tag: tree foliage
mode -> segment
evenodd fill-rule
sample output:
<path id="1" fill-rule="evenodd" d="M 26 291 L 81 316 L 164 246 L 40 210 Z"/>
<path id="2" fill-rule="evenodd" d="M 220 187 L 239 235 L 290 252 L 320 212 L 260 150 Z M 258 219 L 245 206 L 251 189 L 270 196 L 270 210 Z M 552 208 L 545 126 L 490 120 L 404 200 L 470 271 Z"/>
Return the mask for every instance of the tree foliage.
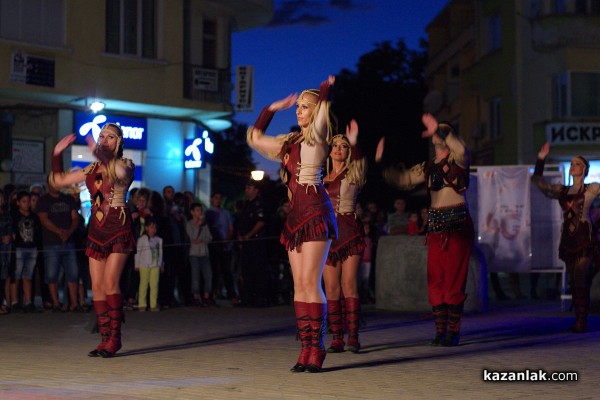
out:
<path id="1" fill-rule="evenodd" d="M 423 109 L 422 103 L 427 90 L 424 79 L 424 68 L 426 61 L 425 43 L 421 42 L 421 50 L 410 50 L 402 38 L 394 45 L 388 41 L 376 44 L 374 50 L 360 57 L 356 72 L 344 69 L 337 75 L 334 89 L 333 110 L 338 120 L 338 130 L 343 132 L 347 123 L 352 119 L 357 120 L 359 127 L 359 143 L 368 158 L 369 168 L 367 183 L 361 194 L 361 201 L 376 200 L 380 208 L 389 209 L 394 197 L 398 195 L 397 191 L 388 187 L 382 180 L 382 168 L 391 165 L 403 164 L 408 167 L 427 159 L 427 142 L 421 138 L 421 133 L 424 128 L 420 122 Z M 385 153 L 381 165 L 374 164 L 374 155 L 377 144 L 382 136 L 386 137 Z"/>
<path id="2" fill-rule="evenodd" d="M 409 49 L 402 38 L 394 44 L 388 41 L 375 44 L 375 48 L 359 58 L 356 71 L 344 69 L 337 74 L 333 95 L 333 111 L 338 121 L 337 131 L 343 133 L 351 118 L 357 120 L 360 129 L 359 142 L 368 159 L 369 167 L 367 183 L 361 194 L 361 201 L 376 200 L 381 209 L 389 209 L 398 191 L 388 186 L 382 181 L 382 168 L 391 165 L 403 164 L 408 167 L 427 159 L 427 142 L 420 137 L 424 128 L 421 123 L 422 105 L 427 89 L 424 80 L 424 68 L 426 61 L 425 41 L 419 50 Z M 224 193 L 231 200 L 243 198 L 243 190 L 250 170 L 254 169 L 251 150 L 245 142 L 247 125 L 235 123 L 231 128 L 215 137 L 215 145 L 218 150 L 212 161 L 213 168 L 212 187 Z M 373 158 L 377 144 L 382 136 L 386 136 L 386 150 L 381 165 L 376 165 Z M 265 188 L 265 196 L 269 193 L 274 197 L 285 196 L 285 191 L 280 182 L 266 182 L 270 185 Z M 408 206 L 415 206 L 409 199 Z"/>
<path id="3" fill-rule="evenodd" d="M 249 172 L 255 169 L 255 165 L 253 161 L 251 148 L 246 144 L 246 137 L 247 125 L 238 123 L 234 121 L 232 127 L 223 132 L 217 134 L 212 138 L 217 150 L 211 159 L 212 165 L 212 171 L 211 192 L 220 191 L 227 200 L 227 207 L 230 208 L 232 202 L 243 197 L 243 193 L 245 185 L 249 178 Z"/>

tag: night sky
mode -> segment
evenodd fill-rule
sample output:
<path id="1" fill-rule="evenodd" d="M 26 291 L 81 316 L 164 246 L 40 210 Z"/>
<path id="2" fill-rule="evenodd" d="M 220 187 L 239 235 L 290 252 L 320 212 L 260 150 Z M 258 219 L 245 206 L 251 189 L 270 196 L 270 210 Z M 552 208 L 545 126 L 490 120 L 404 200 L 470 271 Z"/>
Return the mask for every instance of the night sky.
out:
<path id="1" fill-rule="evenodd" d="M 232 65 L 254 65 L 254 111 L 239 113 L 234 118 L 237 122 L 252 124 L 263 107 L 292 93 L 301 91 L 307 88 L 316 88 L 330 74 L 337 74 L 343 69 L 354 71 L 360 56 L 374 50 L 376 43 L 387 41 L 394 43 L 403 38 L 409 48 L 418 49 L 420 38 L 426 38 L 425 28 L 450 0 L 274 0 L 275 17 L 267 26 L 232 34 Z M 297 123 L 292 109 L 276 114 L 266 134 L 273 135 L 288 132 L 290 127 Z M 254 159 L 273 178 L 277 177 L 278 163 L 266 160 L 255 152 Z"/>

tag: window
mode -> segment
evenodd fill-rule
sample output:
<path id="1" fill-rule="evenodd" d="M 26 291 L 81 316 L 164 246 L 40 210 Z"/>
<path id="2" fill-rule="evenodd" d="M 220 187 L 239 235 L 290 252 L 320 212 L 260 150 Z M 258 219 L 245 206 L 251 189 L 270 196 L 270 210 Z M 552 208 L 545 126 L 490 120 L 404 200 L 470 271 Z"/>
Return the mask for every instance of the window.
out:
<path id="1" fill-rule="evenodd" d="M 210 68 L 216 68 L 217 64 L 217 24 L 215 20 L 209 19 L 204 19 L 203 22 L 203 66 Z"/>
<path id="2" fill-rule="evenodd" d="M 596 118 L 600 117 L 600 104 L 597 100 L 600 95 L 600 73 L 586 72 L 569 72 L 557 75 L 554 79 L 553 104 L 554 114 L 555 118 L 578 117 Z"/>
<path id="3" fill-rule="evenodd" d="M 491 52 L 500 48 L 501 44 L 501 23 L 500 16 L 497 14 L 488 17 L 488 52 Z"/>
<path id="4" fill-rule="evenodd" d="M 146 58 L 157 58 L 157 53 L 156 45 L 157 41 L 156 35 L 157 27 L 157 13 L 155 0 L 106 0 L 106 51 L 110 53 L 129 55 Z"/>
<path id="5" fill-rule="evenodd" d="M 576 0 L 575 7 L 575 13 L 582 14 L 600 14 L 600 0 Z"/>
<path id="6" fill-rule="evenodd" d="M 502 129 L 501 120 L 502 116 L 501 111 L 501 100 L 499 97 L 491 100 L 489 104 L 489 115 L 490 137 L 492 139 L 496 139 L 502 137 Z"/>
<path id="7" fill-rule="evenodd" d="M 559 74 L 554 77 L 553 90 L 553 113 L 555 118 L 562 118 L 568 116 L 568 109 L 567 98 L 568 100 L 567 88 L 568 74 L 564 73 L 563 74 Z"/>
<path id="8" fill-rule="evenodd" d="M 446 92 L 446 96 L 447 102 L 451 102 L 458 98 L 460 93 L 460 80 L 459 82 L 460 74 L 460 69 L 458 64 L 454 64 L 449 68 L 448 73 L 448 78 Z"/>
<path id="9" fill-rule="evenodd" d="M 566 7 L 565 0 L 554 0 L 554 12 L 557 13 L 565 13 L 566 11 Z"/>
<path id="10" fill-rule="evenodd" d="M 558 14 L 563 14 L 567 13 L 572 14 L 600 14 L 600 0 L 554 0 L 551 4 L 551 13 Z"/>
<path id="11" fill-rule="evenodd" d="M 65 9 L 64 0 L 0 0 L 0 37 L 11 40 L 21 41 L 29 43 L 53 46 L 64 46 L 65 16 Z"/>
<path id="12" fill-rule="evenodd" d="M 600 94 L 600 73 L 571 73 L 571 117 L 600 117 L 600 104 L 598 101 Z"/>

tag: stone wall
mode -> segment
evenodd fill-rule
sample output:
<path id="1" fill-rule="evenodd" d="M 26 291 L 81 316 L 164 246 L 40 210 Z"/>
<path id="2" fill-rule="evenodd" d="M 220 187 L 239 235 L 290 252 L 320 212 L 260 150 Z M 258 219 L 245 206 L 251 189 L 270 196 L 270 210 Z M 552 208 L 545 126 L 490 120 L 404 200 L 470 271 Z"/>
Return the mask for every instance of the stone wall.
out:
<path id="1" fill-rule="evenodd" d="M 380 237 L 376 257 L 376 303 L 378 309 L 412 312 L 427 312 L 432 310 L 428 301 L 427 286 L 427 248 L 424 244 L 424 236 L 397 235 Z M 487 272 L 484 259 L 480 251 L 475 247 L 471 257 L 467 281 L 467 299 L 465 303 L 465 311 L 470 312 L 487 311 Z"/>

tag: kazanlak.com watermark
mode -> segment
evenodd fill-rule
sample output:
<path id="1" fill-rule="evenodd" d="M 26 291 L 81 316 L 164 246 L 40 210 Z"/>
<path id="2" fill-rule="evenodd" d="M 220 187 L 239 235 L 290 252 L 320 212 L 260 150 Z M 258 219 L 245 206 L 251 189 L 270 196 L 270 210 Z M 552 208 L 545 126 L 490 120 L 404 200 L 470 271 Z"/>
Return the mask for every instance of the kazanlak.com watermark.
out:
<path id="1" fill-rule="evenodd" d="M 551 372 L 540 369 L 536 370 L 527 369 L 519 371 L 496 371 L 485 369 L 483 371 L 483 381 L 498 382 L 508 381 L 512 382 L 521 381 L 531 382 L 554 381 L 562 382 L 569 381 L 578 381 L 578 372 L 572 371 L 561 371 Z"/>

